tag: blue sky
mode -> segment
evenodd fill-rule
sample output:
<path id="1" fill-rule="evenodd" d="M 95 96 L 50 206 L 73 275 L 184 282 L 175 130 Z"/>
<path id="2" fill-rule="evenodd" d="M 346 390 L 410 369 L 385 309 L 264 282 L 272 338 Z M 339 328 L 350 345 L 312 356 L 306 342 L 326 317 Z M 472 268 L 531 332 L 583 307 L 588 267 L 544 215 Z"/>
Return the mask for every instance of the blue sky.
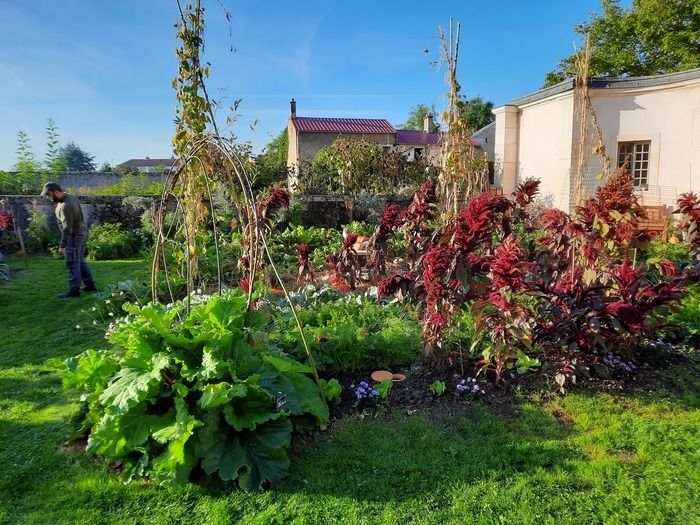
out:
<path id="1" fill-rule="evenodd" d="M 236 99 L 242 99 L 232 131 L 241 141 L 249 141 L 258 149 L 286 126 L 291 96 L 297 98 L 299 115 L 386 118 L 395 125 L 404 122 L 411 107 L 418 103 L 435 104 L 440 110 L 445 104 L 444 70 L 436 71 L 429 63 L 438 56 L 437 27 L 447 27 L 450 16 L 462 22 L 459 76 L 463 91 L 469 97 L 480 95 L 498 105 L 540 88 L 545 74 L 574 49 L 573 25 L 599 10 L 599 0 L 505 0 L 485 2 L 447 1 L 325 1 L 221 0 L 232 14 L 231 31 L 217 0 L 203 0 L 207 9 L 206 59 L 212 62 L 211 95 L 230 104 Z M 0 0 L 0 132 L 0 169 L 11 169 L 16 160 L 16 134 L 21 128 L 29 133 L 36 156 L 42 160 L 45 150 L 46 119 L 57 121 L 61 143 L 71 140 L 96 157 L 96 161 L 117 164 L 130 158 L 169 157 L 176 101 L 170 84 L 176 72 L 174 23 L 177 15 L 175 0 Z"/>

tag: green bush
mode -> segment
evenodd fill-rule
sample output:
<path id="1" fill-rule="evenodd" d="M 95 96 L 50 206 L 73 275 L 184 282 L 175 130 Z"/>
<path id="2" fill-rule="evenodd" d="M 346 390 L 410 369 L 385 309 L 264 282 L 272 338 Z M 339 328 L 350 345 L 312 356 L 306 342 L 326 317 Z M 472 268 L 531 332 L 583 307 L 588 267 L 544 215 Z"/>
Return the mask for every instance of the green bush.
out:
<path id="1" fill-rule="evenodd" d="M 43 253 L 48 252 L 53 248 L 57 248 L 60 241 L 60 233 L 57 228 L 50 225 L 46 216 L 35 209 L 30 212 L 30 223 L 26 231 L 25 247 L 27 252 L 32 253 Z"/>
<path id="2" fill-rule="evenodd" d="M 345 297 L 311 307 L 304 307 L 298 313 L 319 368 L 333 372 L 361 371 L 373 369 L 407 365 L 416 360 L 421 347 L 421 329 L 416 311 L 410 307 L 396 304 L 384 306 L 367 299 Z M 288 308 L 280 308 L 273 317 L 274 324 L 270 339 L 299 361 L 306 362 L 306 357 L 295 322 Z"/>
<path id="3" fill-rule="evenodd" d="M 218 296 L 196 306 L 187 315 L 182 302 L 170 306 L 152 305 L 141 308 L 126 304 L 129 317 L 115 324 L 108 338 L 117 347 L 113 350 L 91 350 L 67 361 L 64 386 L 82 391 L 86 404 L 86 427 L 90 429 L 87 451 L 109 459 L 123 462 L 122 474 L 126 481 L 144 476 L 163 484 L 182 483 L 194 478 L 217 475 L 222 481 L 236 481 L 243 489 L 256 490 L 285 476 L 289 465 L 287 453 L 293 430 L 328 423 L 328 409 L 310 376 L 310 368 L 287 357 L 265 342 L 262 330 L 269 320 L 263 313 L 246 309 L 246 295 L 238 289 L 225 296 Z"/>
<path id="4" fill-rule="evenodd" d="M 668 328 L 670 338 L 676 342 L 679 342 L 695 348 L 700 348 L 700 284 L 696 284 L 687 289 L 686 293 L 677 308 L 666 320 L 672 325 Z"/>
<path id="5" fill-rule="evenodd" d="M 88 258 L 92 260 L 110 260 L 131 258 L 137 256 L 145 246 L 146 240 L 140 230 L 126 232 L 121 224 L 116 224 L 106 223 L 106 224 L 94 226 L 91 229 L 87 244 Z"/>

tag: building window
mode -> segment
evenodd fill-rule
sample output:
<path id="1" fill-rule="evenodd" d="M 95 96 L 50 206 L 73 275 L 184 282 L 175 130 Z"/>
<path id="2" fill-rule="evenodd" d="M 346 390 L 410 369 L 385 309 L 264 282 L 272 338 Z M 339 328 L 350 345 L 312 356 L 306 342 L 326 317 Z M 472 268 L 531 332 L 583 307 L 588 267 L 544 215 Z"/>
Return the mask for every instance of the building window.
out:
<path id="1" fill-rule="evenodd" d="M 421 159 L 423 155 L 423 148 L 414 148 L 414 160 L 416 160 L 416 161 Z"/>
<path id="2" fill-rule="evenodd" d="M 649 160 L 650 142 L 623 142 L 618 144 L 618 167 L 626 166 L 628 172 L 633 178 L 635 188 L 642 188 L 644 189 L 648 187 L 648 174 Z"/>

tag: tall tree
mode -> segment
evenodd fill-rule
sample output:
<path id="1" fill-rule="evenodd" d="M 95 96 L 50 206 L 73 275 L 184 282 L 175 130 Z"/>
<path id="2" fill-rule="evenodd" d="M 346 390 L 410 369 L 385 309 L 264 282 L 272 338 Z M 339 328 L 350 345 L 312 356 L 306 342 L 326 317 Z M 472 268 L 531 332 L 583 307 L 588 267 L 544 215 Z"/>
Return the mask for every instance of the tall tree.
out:
<path id="1" fill-rule="evenodd" d="M 700 2 L 696 0 L 633 0 L 632 5 L 626 8 L 620 5 L 620 0 L 601 0 L 602 13 L 574 27 L 574 31 L 583 38 L 589 32 L 591 49 L 590 76 L 609 76 L 616 77 L 653 75 L 680 71 L 700 67 Z M 575 54 L 560 61 L 557 69 L 547 74 L 544 87 L 555 84 L 575 75 Z"/>
<path id="2" fill-rule="evenodd" d="M 33 152 L 28 134 L 24 131 L 20 130 L 17 136 L 18 143 L 17 150 L 17 162 L 15 166 L 15 193 L 27 194 L 38 193 L 42 183 L 41 167 Z"/>
<path id="3" fill-rule="evenodd" d="M 494 121 L 495 117 L 492 112 L 493 107 L 493 103 L 485 101 L 480 96 L 472 99 L 461 100 L 457 103 L 459 111 L 469 127 L 472 131 L 476 131 L 482 128 L 488 124 Z"/>
<path id="4" fill-rule="evenodd" d="M 60 150 L 58 136 L 58 129 L 55 122 L 51 119 L 48 119 L 46 131 L 47 135 L 47 149 L 44 164 L 45 170 L 51 175 L 56 175 L 61 173 L 64 171 L 64 167 L 60 157 Z"/>
<path id="5" fill-rule="evenodd" d="M 73 142 L 69 142 L 68 144 L 60 148 L 59 153 L 59 160 L 67 171 L 83 172 L 96 171 L 96 166 L 94 162 L 94 156 L 89 155 Z"/>
<path id="6" fill-rule="evenodd" d="M 276 183 L 286 183 L 287 175 L 288 133 L 286 126 L 264 149 L 262 153 L 255 158 L 255 169 L 254 184 L 256 188 L 261 188 Z"/>
<path id="7" fill-rule="evenodd" d="M 437 113 L 434 105 L 429 106 L 423 103 L 415 105 L 410 111 L 406 123 L 402 125 L 402 129 L 423 130 L 424 128 L 424 118 L 429 114 L 433 115 L 435 125 L 439 126 L 437 119 Z"/>

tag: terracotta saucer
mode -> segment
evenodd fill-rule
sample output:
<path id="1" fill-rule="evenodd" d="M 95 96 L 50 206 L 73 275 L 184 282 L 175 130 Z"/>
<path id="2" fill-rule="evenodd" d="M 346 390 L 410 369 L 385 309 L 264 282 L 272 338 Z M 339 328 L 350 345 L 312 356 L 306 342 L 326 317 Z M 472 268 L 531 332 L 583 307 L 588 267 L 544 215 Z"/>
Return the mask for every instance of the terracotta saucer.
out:
<path id="1" fill-rule="evenodd" d="M 388 371 L 384 370 L 380 370 L 376 371 L 371 374 L 371 378 L 375 381 L 380 382 L 385 379 L 392 379 L 393 381 L 394 374 Z"/>
<path id="2" fill-rule="evenodd" d="M 392 381 L 395 382 L 400 382 L 405 380 L 406 378 L 407 377 L 403 374 L 397 373 L 392 375 Z"/>

